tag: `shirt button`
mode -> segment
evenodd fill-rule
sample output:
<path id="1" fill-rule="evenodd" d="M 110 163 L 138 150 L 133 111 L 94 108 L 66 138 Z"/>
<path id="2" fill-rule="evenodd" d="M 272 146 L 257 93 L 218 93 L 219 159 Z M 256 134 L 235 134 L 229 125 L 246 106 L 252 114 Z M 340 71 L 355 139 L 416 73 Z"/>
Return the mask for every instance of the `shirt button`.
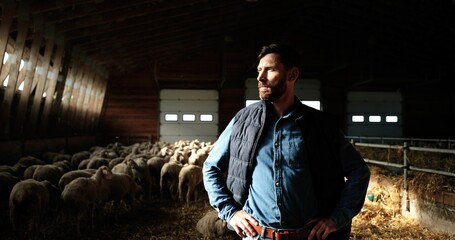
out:
<path id="1" fill-rule="evenodd" d="M 276 141 L 274 145 L 276 146 L 274 147 L 278 147 L 278 145 L 279 145 Z"/>
<path id="2" fill-rule="evenodd" d="M 276 182 L 276 186 L 279 186 L 281 184 L 278 182 Z"/>
<path id="3" fill-rule="evenodd" d="M 276 168 L 277 167 L 278 167 L 279 164 L 277 160 L 275 163 Z"/>

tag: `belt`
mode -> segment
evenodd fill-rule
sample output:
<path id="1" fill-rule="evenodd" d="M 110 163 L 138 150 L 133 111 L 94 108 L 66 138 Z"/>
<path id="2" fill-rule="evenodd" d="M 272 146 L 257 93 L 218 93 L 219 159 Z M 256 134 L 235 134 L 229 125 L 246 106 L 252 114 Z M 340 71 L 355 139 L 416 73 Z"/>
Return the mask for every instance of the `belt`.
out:
<path id="1" fill-rule="evenodd" d="M 272 239 L 277 240 L 296 240 L 307 239 L 312 229 L 313 225 L 307 226 L 306 225 L 303 229 L 295 230 L 279 230 L 253 225 L 254 228 L 256 232 L 260 235 L 261 235 L 263 231 L 264 233 L 263 237 Z"/>

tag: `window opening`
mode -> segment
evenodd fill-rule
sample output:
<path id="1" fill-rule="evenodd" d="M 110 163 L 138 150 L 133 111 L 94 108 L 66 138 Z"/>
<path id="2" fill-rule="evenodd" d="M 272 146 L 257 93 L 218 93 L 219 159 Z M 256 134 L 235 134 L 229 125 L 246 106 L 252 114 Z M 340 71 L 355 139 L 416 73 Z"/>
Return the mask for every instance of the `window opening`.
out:
<path id="1" fill-rule="evenodd" d="M 183 118 L 182 116 L 183 121 L 195 121 L 195 114 L 183 114 Z"/>
<path id="2" fill-rule="evenodd" d="M 178 119 L 178 115 L 176 114 L 165 114 L 165 121 L 177 121 Z"/>
<path id="3" fill-rule="evenodd" d="M 370 115 L 372 116 L 369 116 L 369 122 L 381 122 L 381 116 L 374 115 Z"/>
<path id="4" fill-rule="evenodd" d="M 360 115 L 353 115 L 352 118 L 352 122 L 364 122 L 364 116 Z"/>
<path id="5" fill-rule="evenodd" d="M 386 122 L 393 123 L 399 122 L 398 121 L 398 116 L 386 116 Z"/>
<path id="6" fill-rule="evenodd" d="M 213 120 L 213 115 L 211 114 L 201 114 L 200 117 L 200 121 L 205 122 L 212 122 Z"/>

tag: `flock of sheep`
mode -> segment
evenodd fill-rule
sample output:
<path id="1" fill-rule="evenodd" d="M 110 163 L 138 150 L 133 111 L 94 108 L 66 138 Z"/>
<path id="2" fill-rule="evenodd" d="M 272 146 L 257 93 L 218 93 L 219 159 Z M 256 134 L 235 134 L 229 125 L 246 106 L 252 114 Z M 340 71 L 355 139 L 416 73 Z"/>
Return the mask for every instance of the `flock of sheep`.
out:
<path id="1" fill-rule="evenodd" d="M 81 236 L 81 223 L 85 223 L 92 228 L 100 218 L 104 216 L 106 206 L 110 204 L 115 217 L 122 202 L 134 214 L 135 206 L 151 199 L 153 193 L 159 194 L 161 198 L 168 198 L 188 204 L 204 193 L 202 178 L 202 166 L 213 146 L 210 142 L 201 142 L 197 140 L 187 141 L 182 140 L 172 144 L 159 141 L 154 143 L 146 142 L 125 146 L 119 143 L 110 144 L 105 147 L 96 146 L 88 150 L 70 154 L 51 152 L 44 153 L 40 158 L 29 156 L 20 158 L 15 165 L 0 165 L 0 224 L 11 224 L 16 237 L 20 239 L 32 239 L 39 236 L 40 228 L 49 221 L 70 223 L 77 235 Z M 210 236 L 224 229 L 227 225 L 220 220 L 212 213 L 203 217 L 198 225 L 198 229 L 202 234 Z M 200 229 L 212 225 L 214 230 Z"/>

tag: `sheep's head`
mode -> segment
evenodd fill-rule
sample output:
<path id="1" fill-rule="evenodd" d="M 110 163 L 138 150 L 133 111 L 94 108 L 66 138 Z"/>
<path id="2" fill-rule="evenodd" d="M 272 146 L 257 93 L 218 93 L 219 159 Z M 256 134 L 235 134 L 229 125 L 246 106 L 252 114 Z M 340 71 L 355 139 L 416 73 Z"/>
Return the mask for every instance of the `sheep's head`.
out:
<path id="1" fill-rule="evenodd" d="M 110 169 L 106 166 L 103 166 L 99 167 L 96 173 L 93 177 L 96 179 L 112 179 L 112 175 L 113 175 Z"/>

